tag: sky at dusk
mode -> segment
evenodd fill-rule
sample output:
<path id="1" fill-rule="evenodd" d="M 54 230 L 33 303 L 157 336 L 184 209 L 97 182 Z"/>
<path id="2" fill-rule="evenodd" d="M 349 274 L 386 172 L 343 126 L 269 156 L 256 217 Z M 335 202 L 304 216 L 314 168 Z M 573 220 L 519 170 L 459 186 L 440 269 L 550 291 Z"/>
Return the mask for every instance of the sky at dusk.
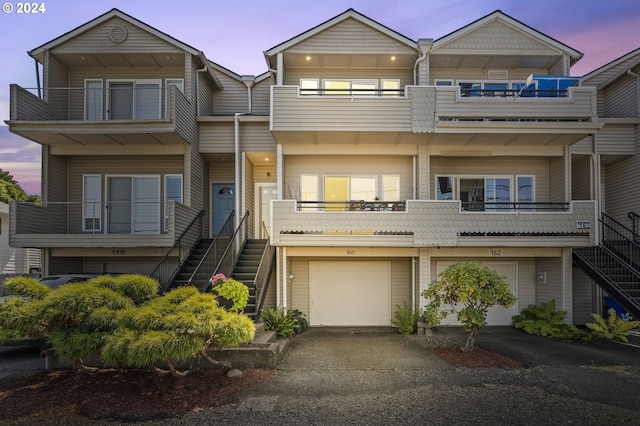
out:
<path id="1" fill-rule="evenodd" d="M 145 23 L 205 53 L 208 59 L 238 74 L 259 75 L 267 71 L 263 52 L 351 8 L 411 39 L 428 38 L 438 39 L 498 9 L 533 28 L 583 53 L 584 57 L 572 68 L 572 75 L 580 76 L 640 47 L 640 0 L 465 0 L 240 0 L 189 0 L 185 1 L 149 0 L 52 0 L 35 2 L 44 5 L 44 12 L 36 14 L 16 14 L 18 2 L 2 0 L 3 5 L 0 14 L 0 162 L 0 168 L 11 173 L 28 194 L 40 194 L 40 146 L 10 133 L 4 121 L 9 119 L 9 85 L 14 83 L 26 88 L 36 87 L 35 66 L 27 52 L 85 23 L 115 7 Z M 6 14 L 8 3 L 13 10 Z"/>

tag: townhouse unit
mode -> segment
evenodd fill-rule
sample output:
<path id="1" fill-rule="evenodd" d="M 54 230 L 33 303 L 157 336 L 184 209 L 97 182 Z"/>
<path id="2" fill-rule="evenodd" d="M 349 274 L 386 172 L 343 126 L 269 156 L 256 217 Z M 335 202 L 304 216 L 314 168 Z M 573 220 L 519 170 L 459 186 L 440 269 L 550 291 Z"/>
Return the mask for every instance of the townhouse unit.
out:
<path id="1" fill-rule="evenodd" d="M 46 272 L 139 272 L 157 277 L 165 288 L 189 283 L 204 288 L 210 276 L 221 271 L 256 287 L 254 306 L 280 306 L 305 312 L 311 325 L 389 325 L 396 306 L 406 301 L 418 309 L 425 304 L 419 293 L 451 262 L 478 259 L 505 276 L 519 302 L 512 308 L 492 308 L 489 324 L 509 324 L 512 316 L 529 305 L 555 299 L 570 321 L 581 322 L 600 306 L 591 274 L 574 271 L 575 250 L 599 245 L 599 219 L 603 202 L 598 132 L 611 126 L 637 127 L 637 123 L 599 120 L 598 86 L 570 75 L 570 68 L 583 54 L 498 10 L 442 38 L 412 40 L 352 9 L 265 51 L 268 72 L 259 76 L 240 76 L 208 60 L 202 52 L 115 9 L 29 52 L 42 66 L 42 91 L 39 95 L 12 85 L 10 130 L 42 145 L 42 205 L 12 203 L 10 238 L 12 246 L 42 248 Z"/>

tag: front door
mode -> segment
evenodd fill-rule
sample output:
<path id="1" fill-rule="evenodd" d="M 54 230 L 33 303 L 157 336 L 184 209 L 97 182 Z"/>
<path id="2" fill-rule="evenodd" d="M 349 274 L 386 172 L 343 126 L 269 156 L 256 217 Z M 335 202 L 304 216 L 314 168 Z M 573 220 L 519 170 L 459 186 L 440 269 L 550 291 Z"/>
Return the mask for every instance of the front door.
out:
<path id="1" fill-rule="evenodd" d="M 213 192 L 212 200 L 213 204 L 212 208 L 213 214 L 213 231 L 214 235 L 218 235 L 230 214 L 233 212 L 235 205 L 235 186 L 232 184 L 213 184 L 212 192 Z"/>
<path id="2" fill-rule="evenodd" d="M 269 237 L 270 231 L 270 200 L 277 200 L 277 185 L 269 183 L 270 184 L 264 184 L 258 183 L 256 186 L 256 192 L 257 197 L 255 217 L 255 232 L 256 238 L 265 239 Z"/>

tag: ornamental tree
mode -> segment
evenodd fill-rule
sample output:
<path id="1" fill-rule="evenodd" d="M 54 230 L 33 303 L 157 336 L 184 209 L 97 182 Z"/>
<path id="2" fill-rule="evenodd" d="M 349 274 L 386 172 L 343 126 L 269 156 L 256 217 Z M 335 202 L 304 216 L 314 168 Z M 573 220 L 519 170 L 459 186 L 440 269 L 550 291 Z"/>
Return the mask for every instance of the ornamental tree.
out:
<path id="1" fill-rule="evenodd" d="M 215 364 L 223 364 L 213 359 L 209 353 L 210 349 L 236 346 L 254 339 L 255 326 L 249 318 L 236 312 L 230 312 L 217 304 L 214 295 L 200 293 L 195 287 L 181 287 L 159 297 L 157 281 L 145 276 L 127 274 L 116 276 L 100 276 L 82 283 L 70 283 L 53 290 L 32 279 L 7 280 L 5 284 L 12 293 L 23 297 L 12 298 L 0 306 L 0 340 L 22 336 L 29 336 L 48 339 L 61 359 L 72 361 L 75 368 L 97 369 L 84 364 L 86 359 L 100 360 L 107 365 L 154 368 L 158 371 L 168 371 L 178 377 L 194 372 L 200 358 Z M 169 370 L 161 370 L 155 367 L 159 363 L 164 363 Z M 188 366 L 186 370 L 178 371 L 177 363 Z"/>
<path id="2" fill-rule="evenodd" d="M 450 265 L 439 275 L 439 279 L 431 282 L 428 288 L 421 293 L 429 302 L 425 307 L 427 311 L 436 312 L 435 318 L 438 323 L 450 313 L 456 313 L 458 321 L 465 326 L 465 330 L 469 333 L 463 351 L 473 351 L 476 335 L 487 324 L 486 320 L 488 309 L 496 304 L 507 308 L 514 305 L 516 299 L 511 293 L 505 278 L 498 275 L 498 273 L 477 261 L 472 262 L 460 262 Z"/>

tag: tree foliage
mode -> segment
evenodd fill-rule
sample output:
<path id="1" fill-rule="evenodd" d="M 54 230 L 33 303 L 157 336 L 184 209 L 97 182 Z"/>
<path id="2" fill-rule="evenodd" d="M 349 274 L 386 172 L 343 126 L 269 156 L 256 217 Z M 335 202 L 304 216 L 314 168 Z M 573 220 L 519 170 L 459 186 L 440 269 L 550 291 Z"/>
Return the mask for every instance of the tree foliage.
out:
<path id="1" fill-rule="evenodd" d="M 52 290 L 32 279 L 21 278 L 32 282 L 16 281 L 7 283 L 25 298 L 13 298 L 0 306 L 0 336 L 31 336 L 49 339 L 60 358 L 72 361 L 77 368 L 86 367 L 84 360 L 91 357 L 112 366 L 130 366 L 154 368 L 159 363 L 164 363 L 173 375 L 185 375 L 194 371 L 198 360 L 202 358 L 214 364 L 221 364 L 211 357 L 209 350 L 235 346 L 253 340 L 256 328 L 249 318 L 239 313 L 229 311 L 217 305 L 214 294 L 203 294 L 193 287 L 181 287 L 161 296 L 157 296 L 158 284 L 154 279 L 137 275 L 122 275 L 114 277 L 106 275 L 81 283 L 69 283 Z M 178 371 L 177 363 L 189 363 L 185 371 Z"/>
<path id="2" fill-rule="evenodd" d="M 11 200 L 22 201 L 27 201 L 27 195 L 17 182 L 15 181 L 13 176 L 7 172 L 0 169 L 0 201 L 7 203 Z"/>
<path id="3" fill-rule="evenodd" d="M 481 328 L 485 327 L 488 309 L 496 304 L 507 308 L 513 305 L 517 299 L 511 294 L 506 280 L 495 271 L 476 261 L 474 262 L 460 262 L 452 264 L 441 273 L 438 280 L 431 282 L 428 288 L 424 290 L 422 294 L 429 302 L 425 309 L 430 312 L 437 312 L 432 320 L 437 324 L 450 313 L 456 313 L 458 321 L 464 325 L 466 330 L 469 334 L 464 349 L 466 351 L 473 350 L 475 339 Z"/>

